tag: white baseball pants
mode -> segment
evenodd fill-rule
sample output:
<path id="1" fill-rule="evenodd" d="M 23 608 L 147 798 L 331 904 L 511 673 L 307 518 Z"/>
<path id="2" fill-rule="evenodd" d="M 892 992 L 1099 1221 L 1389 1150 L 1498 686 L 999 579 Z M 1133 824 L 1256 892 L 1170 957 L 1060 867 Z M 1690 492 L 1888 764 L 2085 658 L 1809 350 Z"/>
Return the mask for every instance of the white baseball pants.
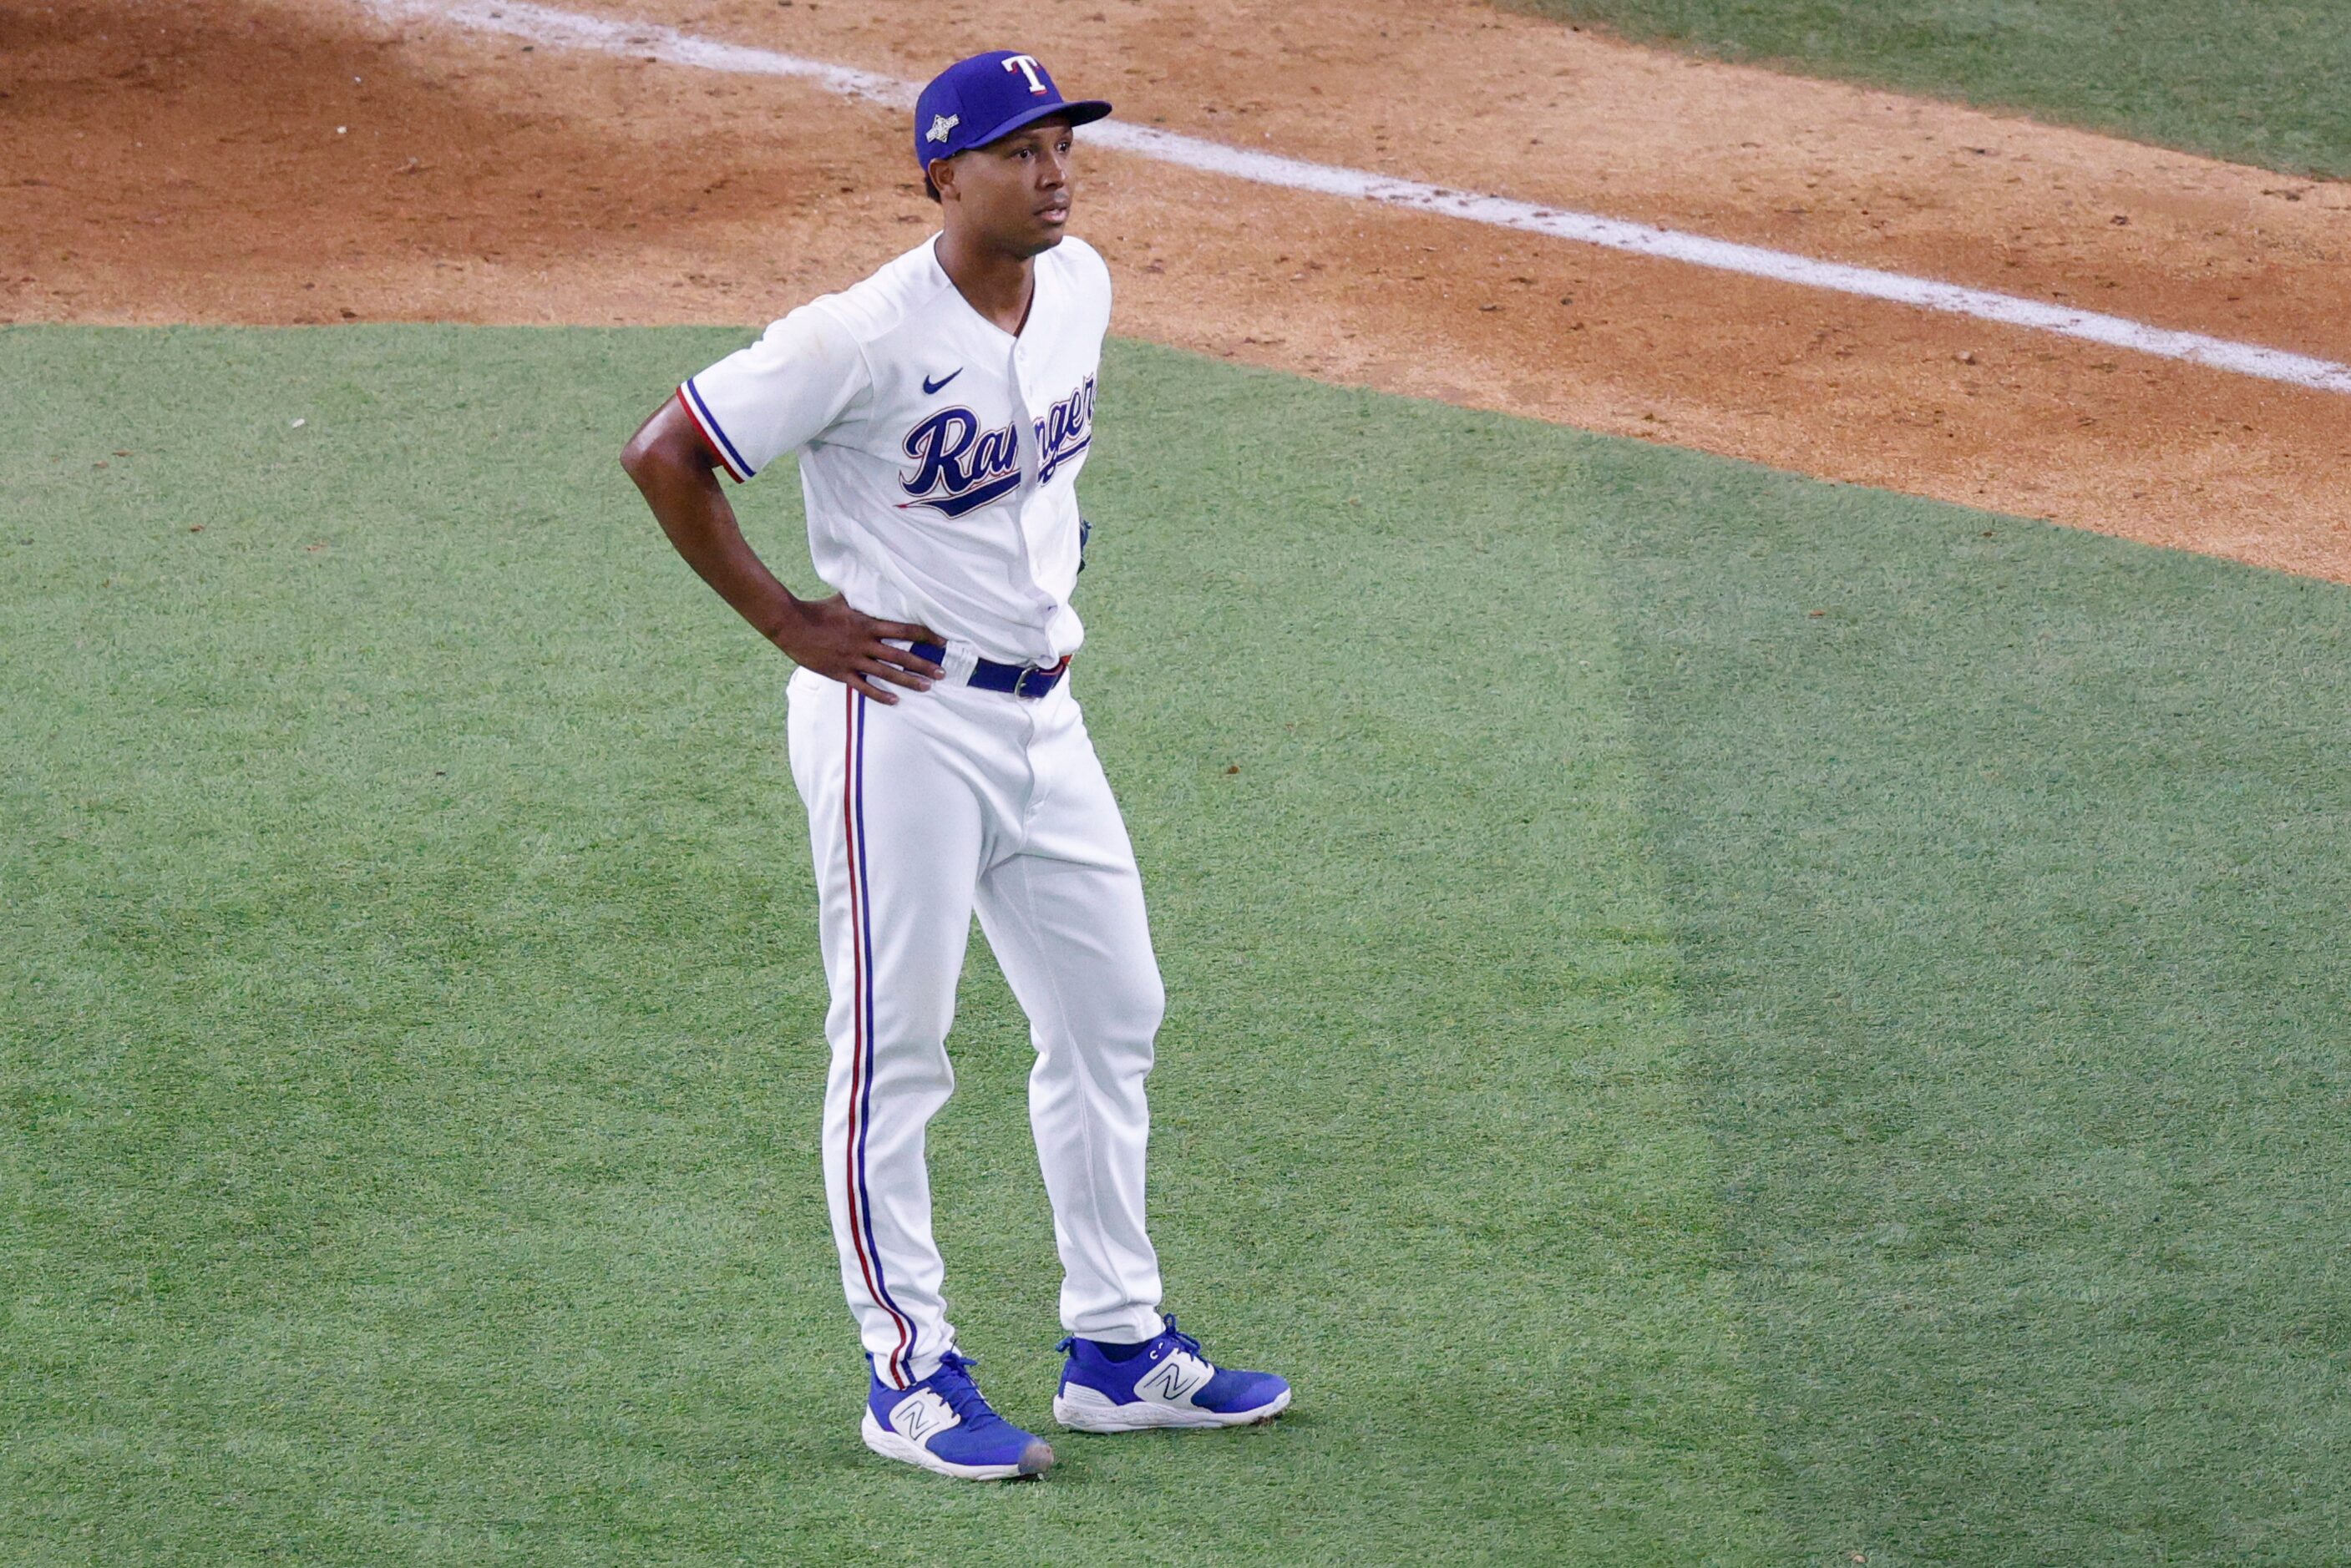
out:
<path id="1" fill-rule="evenodd" d="M 1043 698 L 1027 699 L 945 682 L 886 706 L 802 670 L 789 683 L 789 761 L 809 816 L 831 1002 L 826 1023 L 831 1056 L 822 1136 L 829 1206 L 847 1297 L 878 1376 L 897 1388 L 926 1377 L 956 1340 L 943 1306 L 943 1263 L 933 1236 L 925 1130 L 954 1086 L 946 1044 L 973 912 L 1031 1025 L 1030 1116 L 1064 1272 L 1060 1314 L 1069 1333 L 1121 1343 L 1160 1334 L 1161 1274 L 1144 1225 L 1145 1083 L 1165 1002 L 1131 843 L 1066 678 Z"/>

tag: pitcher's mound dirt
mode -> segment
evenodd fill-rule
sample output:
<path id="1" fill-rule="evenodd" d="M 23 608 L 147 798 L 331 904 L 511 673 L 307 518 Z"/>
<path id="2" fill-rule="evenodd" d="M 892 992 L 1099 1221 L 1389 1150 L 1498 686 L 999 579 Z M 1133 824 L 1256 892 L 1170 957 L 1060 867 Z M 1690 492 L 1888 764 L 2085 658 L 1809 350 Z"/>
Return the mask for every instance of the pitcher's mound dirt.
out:
<path id="1" fill-rule="evenodd" d="M 0 10 L 0 317 L 28 321 L 331 323 L 357 319 L 758 325 L 810 295 L 846 284 L 920 237 L 932 223 L 896 114 L 806 87 L 486 38 L 322 0 L 78 0 Z M 1678 444 L 2351 581 L 2351 400 L 1991 326 L 1217 178 L 1099 151 L 1084 165 L 1077 226 L 1110 256 L 1121 287 L 1118 330 L 1237 359 Z M 1373 9 L 1325 0 L 1053 0 L 1014 19 L 1069 89 L 1113 98 L 1124 117 L 1224 140 L 2002 290 L 2332 358 L 2351 357 L 2342 250 L 2351 191 L 1881 93 L 1660 55 L 1458 0 L 1405 0 Z M 912 78 L 1000 39 L 1004 13 L 972 4 L 568 0 L 569 5 Z"/>

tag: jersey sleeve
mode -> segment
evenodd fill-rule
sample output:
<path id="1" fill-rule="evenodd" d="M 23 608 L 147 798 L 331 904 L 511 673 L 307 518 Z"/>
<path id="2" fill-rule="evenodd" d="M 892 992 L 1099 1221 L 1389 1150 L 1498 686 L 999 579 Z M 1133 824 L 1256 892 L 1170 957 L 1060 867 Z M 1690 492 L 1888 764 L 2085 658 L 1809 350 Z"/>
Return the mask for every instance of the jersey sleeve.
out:
<path id="1" fill-rule="evenodd" d="M 825 311 L 804 306 L 770 326 L 759 339 L 685 380 L 677 396 L 730 477 L 738 483 L 751 479 L 777 457 L 811 443 L 836 423 L 871 383 L 864 356 L 854 337 Z"/>

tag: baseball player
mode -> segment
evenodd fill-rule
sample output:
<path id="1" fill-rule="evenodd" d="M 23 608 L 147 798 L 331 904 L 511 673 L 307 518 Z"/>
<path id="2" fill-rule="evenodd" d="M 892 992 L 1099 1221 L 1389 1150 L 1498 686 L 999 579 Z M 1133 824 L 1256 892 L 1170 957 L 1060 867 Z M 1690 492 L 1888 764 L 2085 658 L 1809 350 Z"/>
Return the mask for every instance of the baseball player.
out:
<path id="1" fill-rule="evenodd" d="M 622 461 L 679 554 L 797 667 L 789 681 L 789 757 L 809 816 L 830 995 L 823 1168 L 843 1282 L 872 1370 L 862 1437 L 875 1452 L 947 1475 L 987 1480 L 1036 1475 L 1053 1461 L 1047 1443 L 997 1416 L 977 1387 L 946 1312 L 925 1164 L 925 1130 L 953 1088 L 945 1041 L 974 912 L 1032 1027 L 1031 1118 L 1062 1264 L 1063 1371 L 1052 1411 L 1061 1426 L 1092 1432 L 1250 1424 L 1280 1414 L 1291 1394 L 1280 1376 L 1217 1368 L 1160 1308 L 1162 1282 L 1144 1220 L 1145 1087 L 1165 1002 L 1132 846 L 1070 686 L 1083 528 L 1073 490 L 1089 448 L 1112 285 L 1100 254 L 1067 231 L 1073 129 L 1110 113 L 1108 102 L 1066 100 L 1033 55 L 998 50 L 955 63 L 921 92 L 913 126 L 914 156 L 942 212 L 942 231 L 848 290 L 807 304 L 681 387 L 631 440 Z M 745 481 L 798 452 L 813 563 L 833 597 L 796 598 L 747 546 L 716 475 Z"/>

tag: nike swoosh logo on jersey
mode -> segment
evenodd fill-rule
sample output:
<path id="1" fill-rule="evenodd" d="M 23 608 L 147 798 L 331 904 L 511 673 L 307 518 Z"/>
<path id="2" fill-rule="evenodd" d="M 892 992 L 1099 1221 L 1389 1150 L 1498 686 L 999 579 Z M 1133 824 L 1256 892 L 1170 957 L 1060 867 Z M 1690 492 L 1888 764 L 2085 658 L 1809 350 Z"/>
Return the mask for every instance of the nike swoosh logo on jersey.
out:
<path id="1" fill-rule="evenodd" d="M 923 382 L 925 391 L 926 395 L 934 395 L 940 391 L 950 382 L 961 374 L 962 367 L 934 381 L 925 376 Z"/>

